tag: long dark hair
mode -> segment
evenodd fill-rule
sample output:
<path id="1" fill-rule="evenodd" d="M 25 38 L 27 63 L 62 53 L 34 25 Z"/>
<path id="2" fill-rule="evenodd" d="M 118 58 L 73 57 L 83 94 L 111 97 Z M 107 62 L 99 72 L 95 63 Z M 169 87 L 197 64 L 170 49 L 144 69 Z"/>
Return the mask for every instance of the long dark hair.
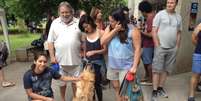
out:
<path id="1" fill-rule="evenodd" d="M 37 61 L 39 57 L 44 56 L 47 60 L 47 55 L 43 53 L 37 53 L 34 57 L 34 61 Z M 36 66 L 34 63 L 31 65 L 31 69 L 34 70 Z"/>
<path id="2" fill-rule="evenodd" d="M 119 21 L 124 30 L 118 32 L 118 36 L 120 40 L 121 43 L 127 43 L 127 40 L 126 42 L 128 35 L 128 24 L 127 26 L 128 23 L 126 19 L 122 8 L 116 8 L 118 9 L 114 9 L 110 15 L 115 21 Z"/>

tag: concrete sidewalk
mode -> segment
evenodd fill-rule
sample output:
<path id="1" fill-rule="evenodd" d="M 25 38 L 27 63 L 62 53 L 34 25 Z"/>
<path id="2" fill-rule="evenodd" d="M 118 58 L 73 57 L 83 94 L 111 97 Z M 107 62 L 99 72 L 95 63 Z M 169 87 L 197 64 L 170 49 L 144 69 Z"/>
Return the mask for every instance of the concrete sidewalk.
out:
<path id="1" fill-rule="evenodd" d="M 25 71 L 29 69 L 32 62 L 17 62 L 10 64 L 6 67 L 4 69 L 5 74 L 7 79 L 12 81 L 16 82 L 16 86 L 8 88 L 4 88 L 0 87 L 0 101 L 28 101 L 26 96 L 25 91 L 23 87 L 23 82 L 22 78 Z M 167 92 L 169 96 L 169 98 L 158 98 L 158 101 L 187 101 L 188 90 L 191 73 L 185 73 L 183 74 L 171 76 L 168 79 L 165 85 L 165 89 L 167 89 Z M 114 99 L 115 97 L 114 92 L 112 88 L 108 88 L 107 90 L 104 90 L 103 95 L 103 101 L 115 101 Z M 143 92 L 145 100 L 146 101 L 150 101 L 152 88 L 151 86 L 143 86 Z M 57 87 L 55 81 L 53 81 L 53 88 L 55 97 L 55 101 L 60 101 L 59 91 L 58 86 Z M 196 101 L 201 101 L 201 93 L 196 93 Z M 70 99 L 69 95 L 70 96 L 72 95 L 70 87 L 67 90 L 69 94 L 67 98 Z M 144 70 L 140 70 L 141 73 Z M 140 69 L 142 69 L 141 66 Z"/>

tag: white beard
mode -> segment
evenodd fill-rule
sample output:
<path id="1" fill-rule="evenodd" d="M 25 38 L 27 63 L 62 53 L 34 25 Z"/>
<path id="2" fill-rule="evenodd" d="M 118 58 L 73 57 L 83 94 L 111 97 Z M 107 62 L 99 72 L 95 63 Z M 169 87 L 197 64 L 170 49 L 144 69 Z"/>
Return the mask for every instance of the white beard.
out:
<path id="1" fill-rule="evenodd" d="M 61 17 L 61 20 L 65 23 L 67 24 L 71 22 L 73 18 L 72 14 L 71 16 L 67 17 Z"/>

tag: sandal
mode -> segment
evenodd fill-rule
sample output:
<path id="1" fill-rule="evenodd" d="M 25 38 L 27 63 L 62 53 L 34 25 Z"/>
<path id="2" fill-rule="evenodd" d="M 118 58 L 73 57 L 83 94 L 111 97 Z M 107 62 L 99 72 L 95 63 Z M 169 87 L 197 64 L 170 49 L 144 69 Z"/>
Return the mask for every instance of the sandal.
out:
<path id="1" fill-rule="evenodd" d="M 140 82 L 141 85 L 144 86 L 152 86 L 152 82 L 148 81 L 144 82 Z"/>
<path id="2" fill-rule="evenodd" d="M 3 83 L 2 81 L 2 86 L 3 88 L 8 87 L 16 86 L 15 85 L 15 83 L 6 81 L 4 81 Z"/>

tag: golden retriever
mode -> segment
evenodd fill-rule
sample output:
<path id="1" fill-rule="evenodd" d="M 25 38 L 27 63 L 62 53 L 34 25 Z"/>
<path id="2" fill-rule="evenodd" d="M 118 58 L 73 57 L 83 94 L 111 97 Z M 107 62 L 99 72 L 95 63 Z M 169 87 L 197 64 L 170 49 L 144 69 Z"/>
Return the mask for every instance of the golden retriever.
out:
<path id="1" fill-rule="evenodd" d="M 82 73 L 81 72 L 82 79 L 80 81 L 76 82 L 76 88 L 77 88 L 75 96 L 73 99 L 73 101 L 93 101 L 94 91 L 95 75 L 93 67 L 92 69 L 92 64 L 87 64 L 84 69 Z"/>

